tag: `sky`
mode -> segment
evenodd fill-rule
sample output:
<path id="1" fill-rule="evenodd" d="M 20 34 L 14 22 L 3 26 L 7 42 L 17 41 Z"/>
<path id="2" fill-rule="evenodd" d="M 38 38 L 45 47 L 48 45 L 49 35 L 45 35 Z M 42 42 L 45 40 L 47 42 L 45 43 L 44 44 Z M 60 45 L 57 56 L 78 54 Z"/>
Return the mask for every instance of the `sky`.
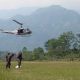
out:
<path id="1" fill-rule="evenodd" d="M 24 7 L 43 7 L 53 5 L 60 5 L 64 7 L 72 9 L 76 9 L 77 10 L 78 9 L 79 11 L 80 4 L 80 0 L 0 0 L 0 9 L 14 9 Z"/>

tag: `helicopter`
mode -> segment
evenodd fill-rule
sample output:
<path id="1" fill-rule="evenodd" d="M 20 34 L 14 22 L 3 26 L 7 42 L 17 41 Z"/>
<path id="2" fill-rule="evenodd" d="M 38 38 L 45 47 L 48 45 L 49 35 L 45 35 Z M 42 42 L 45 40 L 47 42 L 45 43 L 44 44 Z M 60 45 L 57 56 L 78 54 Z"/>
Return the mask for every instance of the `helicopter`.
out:
<path id="1" fill-rule="evenodd" d="M 23 24 L 17 21 L 18 20 L 12 20 L 21 26 L 20 27 L 20 28 L 17 29 L 12 31 L 7 31 L 0 29 L 1 32 L 4 33 L 12 34 L 19 35 L 28 35 L 32 33 L 32 32 L 28 27 L 27 29 L 23 28 Z"/>

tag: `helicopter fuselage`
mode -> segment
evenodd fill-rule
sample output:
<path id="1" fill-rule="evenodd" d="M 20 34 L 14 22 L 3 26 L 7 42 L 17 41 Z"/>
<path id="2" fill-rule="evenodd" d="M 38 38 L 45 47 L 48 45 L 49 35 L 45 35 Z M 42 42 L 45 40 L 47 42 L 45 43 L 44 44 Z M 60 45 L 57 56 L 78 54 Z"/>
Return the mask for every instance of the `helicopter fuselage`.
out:
<path id="1" fill-rule="evenodd" d="M 12 31 L 7 31 L 0 29 L 1 32 L 4 33 L 12 34 L 21 35 L 28 35 L 32 33 L 32 32 L 29 28 L 25 29 L 22 27 L 23 24 L 15 20 L 12 20 L 21 26 L 20 27 L 20 28 L 16 30 Z"/>
<path id="2" fill-rule="evenodd" d="M 3 29 L 2 33 L 5 33 L 18 35 L 27 35 L 33 33 L 29 30 L 25 29 L 21 28 L 23 29 L 20 29 L 12 31 L 4 31 Z"/>

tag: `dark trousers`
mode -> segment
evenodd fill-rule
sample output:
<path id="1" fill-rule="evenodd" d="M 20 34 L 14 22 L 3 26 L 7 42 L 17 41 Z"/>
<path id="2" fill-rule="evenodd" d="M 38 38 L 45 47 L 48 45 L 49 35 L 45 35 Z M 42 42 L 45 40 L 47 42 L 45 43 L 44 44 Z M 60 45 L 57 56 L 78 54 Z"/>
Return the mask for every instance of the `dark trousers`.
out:
<path id="1" fill-rule="evenodd" d="M 6 69 L 9 68 L 10 68 L 11 64 L 12 63 L 8 62 L 6 64 Z"/>
<path id="2" fill-rule="evenodd" d="M 20 68 L 22 59 L 20 59 L 19 58 L 18 63 L 19 68 Z"/>

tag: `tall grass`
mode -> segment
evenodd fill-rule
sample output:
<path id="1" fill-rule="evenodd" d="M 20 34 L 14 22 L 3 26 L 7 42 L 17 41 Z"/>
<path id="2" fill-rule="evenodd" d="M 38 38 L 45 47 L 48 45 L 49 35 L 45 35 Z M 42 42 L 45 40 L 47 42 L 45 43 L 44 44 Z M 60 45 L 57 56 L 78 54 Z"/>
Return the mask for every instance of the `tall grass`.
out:
<path id="1" fill-rule="evenodd" d="M 12 63 L 11 69 L 7 69 L 6 71 L 5 67 L 5 63 L 4 62 L 0 62 L 0 80 L 80 80 L 80 62 L 62 62 L 56 61 L 58 62 L 24 62 L 22 63 L 22 67 L 19 69 L 15 69 L 15 67 L 17 63 L 15 62 Z"/>

